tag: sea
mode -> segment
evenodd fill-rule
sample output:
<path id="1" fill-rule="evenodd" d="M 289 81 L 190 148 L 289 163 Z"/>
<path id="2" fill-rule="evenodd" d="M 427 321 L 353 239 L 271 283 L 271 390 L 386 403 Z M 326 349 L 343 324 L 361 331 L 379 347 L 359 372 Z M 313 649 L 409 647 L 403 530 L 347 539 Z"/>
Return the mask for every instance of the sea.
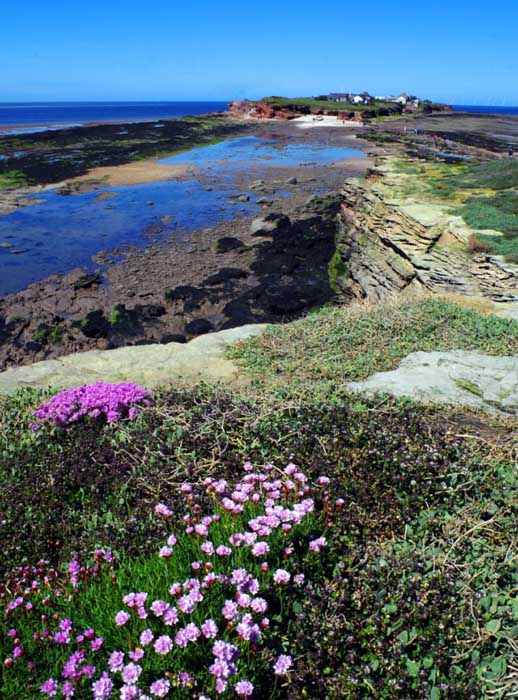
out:
<path id="1" fill-rule="evenodd" d="M 454 110 L 471 113 L 514 116 L 518 117 L 518 106 L 496 106 L 464 105 L 453 105 Z"/>
<path id="2" fill-rule="evenodd" d="M 225 112 L 228 107 L 228 101 L 179 101 L 157 102 L 73 102 L 23 103 L 0 103 L 0 134 L 15 134 L 30 133 L 94 123 L 123 123 L 152 121 L 198 115 L 213 112 Z"/>
<path id="3" fill-rule="evenodd" d="M 121 123 L 140 122 L 193 116 L 210 112 L 227 112 L 228 101 L 184 101 L 138 102 L 134 101 L 122 102 L 85 102 L 60 102 L 0 103 L 0 134 L 16 134 L 31 133 L 95 123 Z M 473 113 L 494 114 L 518 116 L 518 107 L 498 106 L 454 105 L 455 110 Z"/>

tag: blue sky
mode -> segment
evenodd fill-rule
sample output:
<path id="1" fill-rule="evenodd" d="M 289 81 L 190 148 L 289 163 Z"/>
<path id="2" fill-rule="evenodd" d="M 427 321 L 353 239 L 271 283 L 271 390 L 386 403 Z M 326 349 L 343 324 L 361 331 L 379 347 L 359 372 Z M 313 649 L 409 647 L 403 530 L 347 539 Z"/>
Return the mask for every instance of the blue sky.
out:
<path id="1" fill-rule="evenodd" d="M 454 0 L 433 2 L 342 0 L 266 0 L 214 1 L 156 0 L 149 2 L 96 0 L 85 3 L 28 1 L 2 4 L 0 39 L 0 101 L 77 100 L 134 100 L 231 99 L 252 98 L 270 94 L 311 95 L 330 91 L 369 90 L 373 95 L 405 91 L 433 99 L 462 104 L 518 104 L 518 58 L 517 46 L 518 3 L 509 1 Z"/>

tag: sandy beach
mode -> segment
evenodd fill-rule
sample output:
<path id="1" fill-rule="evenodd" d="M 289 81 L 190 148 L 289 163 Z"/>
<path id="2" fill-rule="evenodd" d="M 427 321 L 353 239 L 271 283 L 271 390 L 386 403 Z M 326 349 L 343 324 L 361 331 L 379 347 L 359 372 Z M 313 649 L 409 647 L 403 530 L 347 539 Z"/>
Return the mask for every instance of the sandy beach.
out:
<path id="1" fill-rule="evenodd" d="M 295 118 L 291 122 L 300 128 L 329 127 L 363 128 L 364 125 L 360 122 L 343 120 L 335 116 L 320 116 L 316 117 L 313 115 L 305 115 L 300 117 Z"/>

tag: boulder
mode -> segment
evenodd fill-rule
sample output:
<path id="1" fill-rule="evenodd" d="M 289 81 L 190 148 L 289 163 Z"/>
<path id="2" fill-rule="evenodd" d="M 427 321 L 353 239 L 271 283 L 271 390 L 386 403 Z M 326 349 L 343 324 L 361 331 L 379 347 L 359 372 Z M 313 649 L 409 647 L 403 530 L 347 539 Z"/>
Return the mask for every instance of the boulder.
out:
<path id="1" fill-rule="evenodd" d="M 224 253 L 239 249 L 245 247 L 244 243 L 239 239 L 234 237 L 221 237 L 215 242 L 214 247 L 214 251 L 217 253 Z"/>
<path id="2" fill-rule="evenodd" d="M 91 274 L 86 274 L 81 276 L 74 281 L 72 286 L 76 290 L 87 289 L 95 285 L 101 284 L 101 276 L 95 272 Z"/>
<path id="3" fill-rule="evenodd" d="M 243 279 L 247 277 L 248 273 L 244 270 L 236 268 L 222 268 L 220 271 L 210 276 L 204 280 L 203 284 L 212 286 L 216 285 L 223 284 L 231 280 Z"/>
<path id="4" fill-rule="evenodd" d="M 101 309 L 97 309 L 86 314 L 86 316 L 75 324 L 79 327 L 84 335 L 89 338 L 106 338 L 110 329 L 110 324 Z"/>
<path id="5" fill-rule="evenodd" d="M 180 285 L 173 289 L 165 290 L 165 299 L 170 302 L 175 301 L 188 301 L 197 304 L 204 300 L 206 296 L 205 291 L 190 285 Z"/>
<path id="6" fill-rule="evenodd" d="M 319 288 L 301 285 L 292 284 L 277 287 L 266 291 L 265 300 L 271 312 L 277 315 L 290 315 L 298 313 L 317 304 L 320 298 Z"/>
<path id="7" fill-rule="evenodd" d="M 518 355 L 503 357 L 488 356 L 476 352 L 456 350 L 447 352 L 414 352 L 403 359 L 396 370 L 374 374 L 366 380 L 347 384 L 349 389 L 366 393 L 388 393 L 396 396 L 409 397 L 417 401 L 481 408 L 493 412 L 518 415 Z"/>
<path id="8" fill-rule="evenodd" d="M 186 343 L 187 339 L 185 335 L 178 333 L 166 333 L 161 337 L 160 342 L 161 344 L 176 343 Z"/>
<path id="9" fill-rule="evenodd" d="M 251 228 L 251 232 L 253 236 L 264 236 L 272 233 L 280 229 L 287 228 L 290 224 L 290 219 L 285 215 L 281 213 L 276 213 L 272 212 L 264 216 L 256 218 L 252 221 Z"/>
<path id="10" fill-rule="evenodd" d="M 186 324 L 185 329 L 186 333 L 190 335 L 201 335 L 210 332 L 214 328 L 212 323 L 206 319 L 195 319 Z"/>
<path id="11" fill-rule="evenodd" d="M 139 319 L 143 321 L 148 321 L 162 316 L 166 314 L 166 309 L 164 306 L 157 304 L 149 304 L 143 305 L 137 304 L 134 309 L 134 312 Z"/>

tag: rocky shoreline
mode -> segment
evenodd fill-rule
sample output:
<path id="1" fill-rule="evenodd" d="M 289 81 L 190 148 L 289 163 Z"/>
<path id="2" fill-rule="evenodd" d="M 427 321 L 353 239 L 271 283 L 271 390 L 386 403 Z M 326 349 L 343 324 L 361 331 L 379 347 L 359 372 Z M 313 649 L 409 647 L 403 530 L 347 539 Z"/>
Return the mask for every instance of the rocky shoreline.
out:
<path id="1" fill-rule="evenodd" d="M 362 175 L 372 163 L 366 158 L 350 160 L 329 168 L 313 164 L 298 168 L 271 168 L 251 163 L 249 168 L 235 174 L 236 204 L 253 196 L 262 210 L 253 217 L 237 216 L 224 224 L 163 240 L 158 229 L 154 234 L 155 242 L 143 249 L 107 251 L 96 256 L 98 271 L 90 272 L 79 269 L 32 284 L 23 291 L 0 298 L 0 367 L 5 368 L 82 351 L 154 343 L 183 342 L 208 332 L 254 323 L 287 321 L 329 300 L 333 293 L 329 280 L 329 265 L 335 251 L 336 221 L 339 203 L 332 193 L 337 191 L 348 176 Z M 306 132 L 288 124 L 258 124 L 252 129 L 255 135 L 268 135 L 282 142 L 324 142 L 332 145 L 361 146 L 350 133 L 339 133 L 334 129 Z M 200 174 L 209 187 L 218 183 Z M 375 151 L 369 143 L 364 148 Z"/>
<path id="2" fill-rule="evenodd" d="M 225 223 L 164 240 L 157 229 L 154 243 L 143 249 L 105 251 L 94 258 L 99 267 L 94 273 L 79 269 L 35 283 L 19 293 L 0 298 L 0 369 L 84 351 L 154 343 L 184 342 L 209 332 L 255 323 L 276 323 L 292 320 L 333 299 L 381 298 L 386 294 L 417 291 L 462 294 L 479 297 L 503 310 L 516 311 L 518 295 L 518 268 L 490 255 L 471 256 L 465 251 L 471 231 L 441 209 L 415 199 L 413 208 L 397 193 L 407 180 L 391 170 L 391 163 L 404 156 L 412 162 L 448 163 L 465 157 L 491 160 L 502 156 L 507 141 L 494 135 L 502 132 L 508 140 L 518 133 L 518 120 L 467 117 L 467 123 L 456 115 L 441 114 L 380 124 L 358 130 L 321 128 L 302 130 L 289 122 L 275 121 L 248 123 L 247 134 L 270 136 L 282 143 L 312 142 L 360 147 L 372 157 L 328 166 L 313 165 L 296 168 L 267 168 L 255 162 L 235 176 L 236 204 L 253 196 L 262 211 L 254 216 L 238 216 Z M 70 192 L 100 187 L 102 183 L 85 181 Z M 210 177 L 199 175 L 208 186 L 218 186 Z"/>

